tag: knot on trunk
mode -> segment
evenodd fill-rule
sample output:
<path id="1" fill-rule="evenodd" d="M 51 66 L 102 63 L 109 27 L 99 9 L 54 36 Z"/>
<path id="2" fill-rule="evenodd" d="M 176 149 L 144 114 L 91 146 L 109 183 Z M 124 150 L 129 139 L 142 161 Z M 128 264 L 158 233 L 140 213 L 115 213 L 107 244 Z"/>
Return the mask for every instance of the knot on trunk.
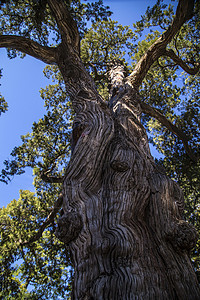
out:
<path id="1" fill-rule="evenodd" d="M 58 226 L 55 232 L 56 237 L 60 240 L 66 244 L 68 244 L 72 241 L 76 239 L 81 231 L 83 226 L 82 218 L 81 217 L 78 213 L 74 211 L 71 211 L 66 213 L 61 217 L 59 218 L 58 222 Z"/>
<path id="2" fill-rule="evenodd" d="M 125 172 L 130 169 L 130 167 L 128 163 L 123 161 L 117 160 L 113 160 L 110 165 L 113 170 L 120 172 Z"/>
<path id="3" fill-rule="evenodd" d="M 189 251 L 193 248 L 194 248 L 198 239 L 198 235 L 194 227 L 190 224 L 182 220 L 177 223 L 175 222 L 172 223 L 169 230 L 166 234 L 166 239 L 171 242 L 171 243 L 175 249 L 179 251 L 181 250 L 185 250 Z"/>

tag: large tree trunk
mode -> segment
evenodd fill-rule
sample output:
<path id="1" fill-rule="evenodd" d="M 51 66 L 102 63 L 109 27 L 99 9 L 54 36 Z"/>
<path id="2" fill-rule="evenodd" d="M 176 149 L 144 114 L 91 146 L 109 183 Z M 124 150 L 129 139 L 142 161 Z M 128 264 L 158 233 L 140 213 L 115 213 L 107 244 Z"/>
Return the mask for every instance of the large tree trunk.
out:
<path id="1" fill-rule="evenodd" d="M 79 38 L 78 29 L 65 1 L 55 0 L 47 0 L 50 12 L 55 19 L 62 41 L 57 47 L 47 47 L 22 36 L 0 35 L 0 47 L 7 47 L 22 51 L 47 63 L 57 64 L 62 74 L 76 114 L 73 131 L 72 156 L 66 171 L 63 190 L 64 203 L 63 207 L 64 213 L 58 224 L 57 236 L 68 245 L 71 252 L 75 273 L 72 299 L 78 300 L 118 300 L 147 299 L 158 300 L 171 299 L 190 300 L 200 299 L 200 293 L 198 283 L 189 258 L 189 251 L 194 245 L 197 237 L 194 229 L 183 220 L 183 195 L 177 184 L 168 178 L 156 165 L 150 153 L 146 132 L 140 121 L 141 110 L 139 96 L 137 91 L 151 66 L 161 55 L 166 55 L 172 59 L 186 71 L 191 74 L 196 74 L 199 69 L 199 64 L 195 64 L 193 68 L 180 59 L 173 51 L 166 48 L 181 28 L 184 23 L 192 17 L 195 0 L 180 0 L 172 24 L 149 48 L 139 61 L 130 76 L 125 80 L 121 66 L 117 66 L 110 72 L 111 84 L 110 106 L 106 105 L 97 92 L 93 81 L 84 67 L 80 59 Z M 188 146 L 182 133 L 157 111 L 145 106 L 149 112 L 154 114 L 183 141 L 188 152 Z"/>
<path id="2" fill-rule="evenodd" d="M 69 246 L 71 252 L 75 273 L 72 299 L 78 300 L 94 300 L 168 299 L 194 300 L 200 299 L 199 286 L 188 255 L 189 251 L 194 245 L 196 238 L 196 231 L 183 220 L 183 195 L 177 184 L 168 178 L 156 165 L 150 153 L 145 129 L 140 122 L 141 113 L 139 96 L 128 81 L 124 79 L 122 67 L 117 66 L 111 73 L 111 92 L 110 107 L 105 106 L 89 81 L 87 87 L 84 80 L 79 79 L 79 83 L 70 82 L 71 86 L 75 87 L 71 94 L 73 98 L 73 104 L 77 109 L 73 132 L 73 153 L 67 169 L 64 184 L 64 214 L 59 221 L 57 236 Z"/>

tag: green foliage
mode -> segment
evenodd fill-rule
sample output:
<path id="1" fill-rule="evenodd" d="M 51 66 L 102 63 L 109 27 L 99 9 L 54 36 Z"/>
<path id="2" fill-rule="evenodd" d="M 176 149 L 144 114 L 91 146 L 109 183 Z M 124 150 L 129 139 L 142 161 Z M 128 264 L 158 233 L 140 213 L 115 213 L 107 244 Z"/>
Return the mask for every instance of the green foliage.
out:
<path id="1" fill-rule="evenodd" d="M 8 105 L 6 101 L 5 100 L 5 99 L 1 94 L 0 92 L 0 116 L 3 112 L 4 114 L 8 109 Z M 2 76 L 2 71 L 0 68 L 0 80 Z"/>
<path id="2" fill-rule="evenodd" d="M 0 34 L 14 34 L 26 37 L 36 41 L 43 45 L 55 45 L 61 42 L 61 37 L 55 21 L 52 17 L 46 0 L 10 0 L 1 2 L 0 19 Z M 81 2 L 80 0 L 72 0 L 70 1 L 60 0 L 65 2 L 69 8 L 78 25 L 81 38 L 87 30 L 87 22 L 91 20 L 92 24 L 102 18 L 106 20 L 111 14 L 108 6 L 104 6 L 102 0 L 90 3 Z M 21 55 L 19 52 L 13 49 L 8 49 L 8 54 L 10 58 L 13 58 L 17 55 Z"/>
<path id="3" fill-rule="evenodd" d="M 70 151 L 70 137 L 73 115 L 70 101 L 66 94 L 64 87 L 62 78 L 56 66 L 47 66 L 44 71 L 44 75 L 52 81 L 52 84 L 41 90 L 40 93 L 47 111 L 46 115 L 36 123 L 33 123 L 32 132 L 22 137 L 22 145 L 14 148 L 11 154 L 12 160 L 4 162 L 6 167 L 2 172 L 1 180 L 7 183 L 15 175 L 24 173 L 27 166 L 33 169 L 35 194 L 28 191 L 21 191 L 19 201 L 14 200 L 5 208 L 1 209 L 0 216 L 1 223 L 0 228 L 1 235 L 0 246 L 1 251 L 0 262 L 1 269 L 0 278 L 0 299 L 59 299 L 64 299 L 69 298 L 70 284 L 72 270 L 68 251 L 63 244 L 58 241 L 54 235 L 56 219 L 50 224 L 38 241 L 29 244 L 29 242 L 35 235 L 51 211 L 54 204 L 58 198 L 62 188 L 61 184 L 46 183 L 40 179 L 41 172 L 47 172 L 52 176 L 63 177 L 64 169 L 69 159 Z"/>
<path id="4" fill-rule="evenodd" d="M 174 9 L 171 3 L 167 7 L 167 4 L 162 3 L 162 0 L 158 0 L 154 6 L 152 7 L 148 6 L 146 13 L 142 16 L 140 21 L 137 21 L 134 25 L 136 32 L 137 32 L 141 35 L 143 31 L 154 26 L 159 26 L 162 30 L 166 30 L 170 24 L 171 24 L 174 13 Z"/>
<path id="5" fill-rule="evenodd" d="M 0 94 L 0 115 L 8 110 L 8 106 L 7 102 L 6 102 L 4 97 Z"/>
<path id="6" fill-rule="evenodd" d="M 44 106 L 46 107 L 47 113 L 43 118 L 33 124 L 32 132 L 21 137 L 22 141 L 22 145 L 18 147 L 15 147 L 11 154 L 14 159 L 4 161 L 5 168 L 2 172 L 0 180 L 6 183 L 16 174 L 19 175 L 24 173 L 24 167 L 30 167 L 34 169 L 34 173 L 39 175 L 42 172 L 51 171 L 51 176 L 56 173 L 61 175 L 63 172 L 63 167 L 66 166 L 70 152 L 70 144 L 71 130 L 73 114 L 71 110 L 71 104 L 67 96 L 63 85 L 63 81 L 57 67 L 55 66 L 51 67 L 47 66 L 44 71 L 45 76 L 48 78 L 52 78 L 52 83 L 56 83 L 48 86 L 40 91 L 41 97 L 44 101 Z"/>
<path id="7" fill-rule="evenodd" d="M 57 296 L 67 297 L 70 289 L 68 285 L 70 281 L 70 262 L 68 253 L 63 244 L 56 239 L 53 233 L 55 226 L 54 220 L 45 231 L 39 240 L 30 244 L 26 243 L 33 237 L 49 213 L 55 198 L 56 193 L 50 195 L 46 194 L 45 198 L 36 197 L 33 192 L 25 191 L 20 191 L 20 197 L 18 201 L 14 200 L 5 208 L 4 206 L 0 211 L 0 227 L 1 231 L 0 246 L 0 279 L 0 299 L 58 299 Z"/>
<path id="8" fill-rule="evenodd" d="M 105 21 L 100 21 L 93 24 L 87 32 L 82 40 L 81 45 L 81 57 L 86 67 L 91 74 L 94 79 L 100 93 L 104 98 L 106 100 L 108 100 L 108 83 L 109 85 L 107 73 L 109 71 L 110 67 L 114 60 L 121 60 L 127 68 L 128 65 L 125 59 L 129 50 L 133 48 L 132 41 L 135 36 L 132 30 L 127 26 L 123 26 L 117 22 L 109 19 Z"/>

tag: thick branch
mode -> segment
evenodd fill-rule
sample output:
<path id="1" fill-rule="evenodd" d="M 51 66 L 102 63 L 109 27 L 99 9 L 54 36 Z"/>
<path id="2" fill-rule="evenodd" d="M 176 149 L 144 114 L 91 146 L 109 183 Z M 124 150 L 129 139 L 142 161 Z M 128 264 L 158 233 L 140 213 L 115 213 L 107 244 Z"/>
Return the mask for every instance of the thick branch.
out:
<path id="1" fill-rule="evenodd" d="M 56 20 L 56 22 L 60 31 L 62 39 L 63 42 L 73 46 L 74 48 L 75 46 L 76 51 L 79 51 L 79 35 L 77 25 L 75 21 L 73 19 L 64 1 L 56 0 L 47 0 L 48 4 Z"/>
<path id="2" fill-rule="evenodd" d="M 20 36 L 12 35 L 1 35 L 0 38 L 0 48 L 10 48 L 18 50 L 22 52 L 40 60 L 48 64 L 56 64 L 56 48 L 46 47 L 48 46 L 43 46 L 36 42 L 31 40 L 31 39 Z"/>
<path id="3" fill-rule="evenodd" d="M 28 241 L 27 241 L 20 243 L 24 246 L 27 246 L 25 245 L 30 244 L 38 240 L 42 235 L 47 226 L 53 221 L 61 206 L 62 206 L 63 200 L 63 195 L 61 194 L 55 204 L 51 212 L 47 218 L 43 223 L 36 234 Z"/>
<path id="4" fill-rule="evenodd" d="M 171 26 L 164 32 L 160 38 L 159 38 L 151 45 L 147 51 L 142 57 L 137 64 L 134 70 L 128 78 L 131 83 L 134 87 L 138 88 L 141 84 L 148 71 L 152 65 L 160 56 L 164 55 L 166 50 L 165 50 L 167 45 L 168 45 L 184 23 L 189 19 L 192 17 L 194 5 L 194 0 L 179 0 L 179 1 L 175 16 Z"/>
<path id="5" fill-rule="evenodd" d="M 191 151 L 191 150 L 188 144 L 188 139 L 183 132 L 172 123 L 163 115 L 156 109 L 145 103 L 141 102 L 141 107 L 143 112 L 155 118 L 163 125 L 178 137 L 183 143 L 185 149 L 190 158 L 194 161 L 196 161 L 196 159 Z"/>
<path id="6" fill-rule="evenodd" d="M 41 177 L 41 179 L 47 183 L 62 183 L 63 181 L 63 177 L 61 177 L 49 176 L 44 173 L 42 173 L 40 177 Z"/>
<path id="7" fill-rule="evenodd" d="M 200 68 L 200 64 L 198 63 L 196 67 L 190 67 L 177 55 L 175 53 L 172 49 L 168 50 L 165 50 L 165 53 L 164 54 L 169 57 L 177 64 L 186 72 L 191 75 L 194 75 L 198 73 L 196 72 L 198 72 Z"/>

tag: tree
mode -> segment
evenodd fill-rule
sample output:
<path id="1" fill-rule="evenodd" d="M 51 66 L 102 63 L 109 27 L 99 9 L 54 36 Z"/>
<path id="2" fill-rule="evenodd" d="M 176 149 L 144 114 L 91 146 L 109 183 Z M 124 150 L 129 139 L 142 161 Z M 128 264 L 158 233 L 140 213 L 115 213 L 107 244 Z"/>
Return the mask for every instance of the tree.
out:
<path id="1" fill-rule="evenodd" d="M 155 142 L 168 156 L 162 164 L 166 165 L 168 160 L 168 171 L 176 179 L 182 182 L 188 173 L 199 168 L 199 153 L 196 144 L 198 130 L 193 120 L 199 112 L 195 99 L 187 102 L 186 108 L 173 123 L 175 105 L 161 95 L 171 95 L 170 99 L 178 99 L 181 88 L 177 86 L 172 88 L 171 84 L 179 67 L 192 76 L 198 73 L 199 65 L 197 61 L 199 48 L 195 35 L 199 30 L 198 9 L 198 2 L 186 0 L 179 1 L 175 15 L 171 21 L 170 6 L 168 10 L 158 2 L 135 27 L 139 35 L 144 28 L 151 25 L 166 25 L 161 35 L 156 31 L 150 33 L 145 41 L 135 45 L 128 40 L 137 38 L 128 28 L 122 28 L 123 47 L 114 37 L 107 42 L 106 28 L 110 28 L 115 34 L 116 24 L 106 19 L 109 14 L 108 9 L 103 7 L 101 1 L 95 4 L 83 4 L 79 1 L 44 0 L 40 1 L 18 1 L 2 3 L 3 20 L 3 33 L 0 37 L 0 46 L 15 50 L 8 50 L 11 58 L 19 51 L 56 66 L 50 67 L 46 70 L 47 76 L 54 76 L 61 86 L 65 84 L 66 92 L 59 89 L 56 97 L 54 85 L 54 99 L 50 88 L 43 92 L 49 112 L 38 124 L 34 124 L 32 137 L 26 135 L 22 147 L 14 149 L 13 156 L 17 157 L 18 161 L 6 162 L 6 168 L 2 174 L 5 181 L 9 175 L 21 172 L 26 165 L 35 167 L 37 193 L 45 198 L 49 196 L 48 184 L 54 183 L 51 200 L 60 193 L 59 183 L 63 182 L 62 193 L 48 219 L 42 225 L 35 236 L 30 237 L 29 241 L 18 240 L 20 246 L 36 242 L 41 236 L 44 228 L 51 223 L 53 229 L 55 216 L 62 202 L 62 211 L 55 234 L 64 244 L 58 244 L 58 250 L 62 258 L 62 247 L 70 252 L 75 273 L 74 277 L 72 299 L 199 299 L 200 294 L 198 282 L 189 258 L 189 252 L 195 245 L 197 237 L 194 227 L 183 220 L 184 203 L 183 194 L 176 182 L 170 179 L 160 165 L 155 163 L 150 153 L 147 135 L 145 127 L 152 128 L 152 135 L 156 136 Z M 63 112 L 60 106 L 62 101 L 67 104 L 65 112 L 73 110 L 74 116 L 71 146 L 71 158 L 65 170 L 64 179 L 59 161 L 69 150 L 69 131 L 64 125 Z M 29 199 L 25 203 L 33 210 L 32 216 L 37 219 L 37 200 L 34 196 L 24 192 L 21 197 Z M 125 63 L 122 47 L 127 48 L 133 60 L 132 68 Z M 83 16 L 94 19 L 93 29 L 86 30 Z M 191 134 L 187 137 L 184 117 L 189 115 L 191 120 L 190 124 Z M 13 212 L 4 212 L 3 217 L 7 214 L 14 216 L 19 212 L 18 223 L 22 221 L 21 210 L 15 209 L 15 202 Z M 192 179 L 188 189 L 191 203 L 195 197 L 198 183 L 193 195 L 190 187 L 194 185 Z M 46 182 L 48 192 L 44 196 L 45 187 L 41 187 L 41 179 Z M 97 45 L 103 35 L 104 42 L 100 51 Z M 10 270 L 9 260 L 5 254 L 6 268 Z M 99 17 L 105 18 L 104 23 L 97 23 Z M 38 149 L 44 154 L 42 164 Z M 27 231 L 26 224 L 22 223 L 23 232 Z M 190 76 L 183 89 L 192 81 Z M 53 32 L 54 46 L 50 46 Z M 179 140 L 172 149 L 176 136 Z M 197 95 L 196 85 L 192 95 Z M 181 155 L 181 160 L 171 162 Z M 35 257 L 41 252 L 38 248 Z M 65 97 L 71 102 L 64 102 Z M 164 132 L 165 139 L 160 138 Z M 28 8 L 32 12 L 27 15 Z M 12 14 L 12 22 L 8 23 Z M 44 266 L 44 274 L 48 273 Z M 45 266 L 42 260 L 39 264 Z M 21 13 L 24 17 L 22 23 Z M 182 172 L 178 173 L 178 167 Z"/>

